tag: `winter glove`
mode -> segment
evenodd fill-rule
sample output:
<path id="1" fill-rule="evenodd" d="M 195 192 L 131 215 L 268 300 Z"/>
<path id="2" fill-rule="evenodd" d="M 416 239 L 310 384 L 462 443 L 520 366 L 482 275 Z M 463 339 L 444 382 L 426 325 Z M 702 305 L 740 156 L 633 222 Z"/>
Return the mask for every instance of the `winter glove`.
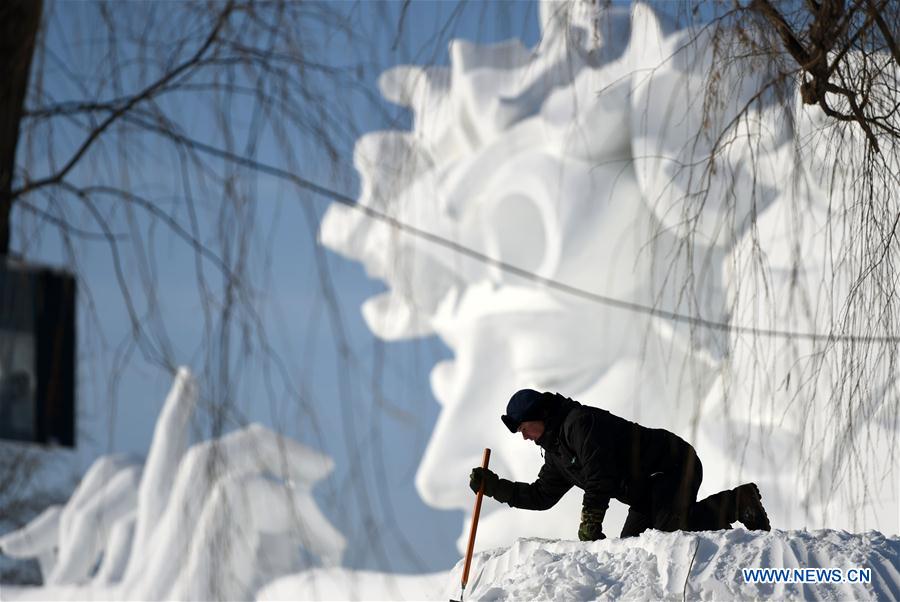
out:
<path id="1" fill-rule="evenodd" d="M 602 531 L 602 524 L 605 514 L 605 510 L 600 510 L 588 507 L 583 507 L 581 514 L 581 521 L 578 532 L 579 541 L 592 541 L 605 539 L 606 537 Z"/>
<path id="2" fill-rule="evenodd" d="M 471 470 L 469 483 L 470 489 L 477 494 L 483 479 L 484 483 L 484 494 L 501 502 L 507 503 L 511 500 L 513 491 L 513 483 L 508 480 L 499 478 L 495 473 L 482 467 L 476 467 Z"/>

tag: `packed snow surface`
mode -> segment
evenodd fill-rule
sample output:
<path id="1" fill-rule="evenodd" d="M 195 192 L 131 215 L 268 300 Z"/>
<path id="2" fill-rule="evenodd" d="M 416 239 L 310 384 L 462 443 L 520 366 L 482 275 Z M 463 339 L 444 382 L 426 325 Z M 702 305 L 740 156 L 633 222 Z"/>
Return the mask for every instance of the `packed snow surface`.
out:
<path id="1" fill-rule="evenodd" d="M 886 538 L 878 532 L 855 534 L 835 530 L 752 532 L 736 530 L 694 533 L 647 531 L 639 537 L 588 542 L 549 540 L 534 538 L 519 539 L 511 546 L 484 551 L 474 557 L 465 599 L 477 600 L 593 600 L 597 599 L 664 600 L 729 600 L 752 599 L 854 600 L 867 599 L 900 600 L 900 538 Z M 743 582 L 742 569 L 760 567 L 797 568 L 839 568 L 844 573 L 853 568 L 871 568 L 871 583 L 755 584 Z M 461 561 L 452 572 L 442 599 L 459 598 L 462 567 Z"/>

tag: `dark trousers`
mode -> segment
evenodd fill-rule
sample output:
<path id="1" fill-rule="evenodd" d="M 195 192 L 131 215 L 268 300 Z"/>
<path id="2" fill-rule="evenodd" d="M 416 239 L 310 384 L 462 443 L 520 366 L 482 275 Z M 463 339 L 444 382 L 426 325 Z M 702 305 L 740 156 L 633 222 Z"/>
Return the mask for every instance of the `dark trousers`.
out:
<path id="1" fill-rule="evenodd" d="M 688 446 L 677 466 L 670 470 L 652 475 L 639 488 L 638 497 L 631 505 L 621 533 L 621 537 L 635 536 L 650 528 L 669 532 L 677 530 L 694 531 L 726 529 L 736 520 L 736 503 L 734 490 L 725 490 L 697 501 L 696 497 L 702 480 L 702 465 L 693 448 Z"/>

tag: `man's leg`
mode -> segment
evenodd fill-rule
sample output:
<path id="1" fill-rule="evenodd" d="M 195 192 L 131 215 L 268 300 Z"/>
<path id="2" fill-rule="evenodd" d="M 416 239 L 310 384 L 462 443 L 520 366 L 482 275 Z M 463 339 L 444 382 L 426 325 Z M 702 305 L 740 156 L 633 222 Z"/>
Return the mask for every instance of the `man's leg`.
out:
<path id="1" fill-rule="evenodd" d="M 700 531 L 726 529 L 731 527 L 731 522 L 735 521 L 736 511 L 734 490 L 728 490 L 716 493 L 697 502 L 696 495 L 702 481 L 703 474 L 701 461 L 692 448 L 687 456 L 686 468 L 683 482 L 690 484 L 689 491 L 693 496 L 686 498 L 683 488 L 681 493 L 682 501 L 680 505 L 686 519 L 679 528 L 689 531 Z"/>
<path id="2" fill-rule="evenodd" d="M 639 535 L 651 526 L 651 522 L 650 518 L 647 514 L 636 509 L 632 506 L 630 507 L 620 535 L 622 538 L 635 536 Z"/>
<path id="3" fill-rule="evenodd" d="M 653 479 L 654 483 L 653 488 L 652 525 L 657 530 L 670 532 L 678 530 L 689 530 L 689 521 L 690 513 L 696 494 L 696 490 L 692 490 L 691 483 L 683 481 L 681 473 L 672 475 L 661 475 Z"/>
<path id="4" fill-rule="evenodd" d="M 702 465 L 693 448 L 688 446 L 679 467 L 672 471 L 651 476 L 652 506 L 652 526 L 660 531 L 691 530 L 690 523 L 691 514 L 702 478 Z"/>
<path id="5" fill-rule="evenodd" d="M 689 530 L 698 531 L 728 529 L 732 527 L 732 522 L 736 520 L 736 511 L 734 490 L 725 490 L 709 496 L 693 504 L 690 513 Z"/>
<path id="6" fill-rule="evenodd" d="M 769 520 L 761 502 L 761 496 L 755 483 L 747 483 L 736 488 L 719 492 L 696 502 L 696 495 L 702 480 L 702 465 L 693 448 L 688 447 L 679 470 L 661 474 L 651 478 L 652 486 L 651 524 L 654 528 L 664 531 L 684 530 L 691 531 L 716 530 L 731 528 L 732 523 L 739 520 L 748 530 L 770 530 Z"/>
<path id="7" fill-rule="evenodd" d="M 740 521 L 748 530 L 759 530 L 770 531 L 769 519 L 761 502 L 761 496 L 757 486 L 753 483 L 747 483 L 736 488 L 719 492 L 695 503 L 691 509 L 690 530 L 714 530 L 731 528 L 733 522 Z"/>

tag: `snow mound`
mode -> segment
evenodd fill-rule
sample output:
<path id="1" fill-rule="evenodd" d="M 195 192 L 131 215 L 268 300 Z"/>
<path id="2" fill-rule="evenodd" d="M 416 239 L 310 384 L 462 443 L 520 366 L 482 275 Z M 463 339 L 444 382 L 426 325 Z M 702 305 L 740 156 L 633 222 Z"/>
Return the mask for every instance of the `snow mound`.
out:
<path id="1" fill-rule="evenodd" d="M 900 537 L 886 537 L 877 531 L 855 534 L 837 530 L 751 532 L 741 529 L 697 533 L 648 531 L 639 537 L 591 542 L 521 538 L 509 547 L 497 548 L 474 555 L 465 600 L 586 600 L 605 599 L 658 600 L 683 599 L 724 600 L 752 599 L 855 600 L 865 599 L 900 600 Z M 849 569 L 866 568 L 871 570 L 871 583 L 746 583 L 742 573 L 744 568 L 839 568 L 846 579 Z M 442 599 L 460 599 L 461 560 L 450 574 Z"/>

